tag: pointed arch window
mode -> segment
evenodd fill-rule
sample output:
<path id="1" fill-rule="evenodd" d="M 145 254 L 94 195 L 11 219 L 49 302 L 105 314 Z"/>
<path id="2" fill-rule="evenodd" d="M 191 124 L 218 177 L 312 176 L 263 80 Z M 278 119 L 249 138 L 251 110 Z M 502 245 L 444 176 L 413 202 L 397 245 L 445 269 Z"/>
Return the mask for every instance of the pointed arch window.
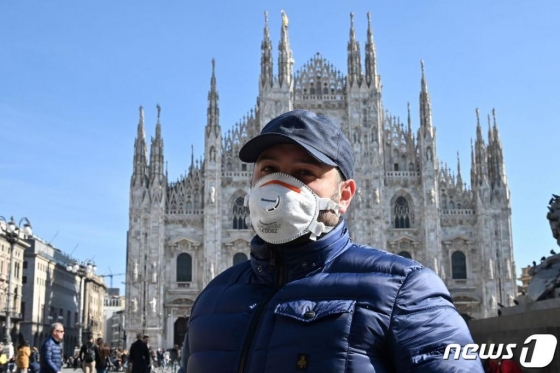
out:
<path id="1" fill-rule="evenodd" d="M 457 251 L 452 254 L 451 258 L 452 266 L 452 279 L 467 279 L 466 257 L 464 253 L 460 251 Z"/>
<path id="2" fill-rule="evenodd" d="M 233 265 L 236 265 L 244 262 L 248 260 L 247 256 L 243 253 L 236 253 L 233 258 Z"/>
<path id="3" fill-rule="evenodd" d="M 398 229 L 403 229 L 410 228 L 410 213 L 408 201 L 403 197 L 401 196 L 396 199 L 394 206 L 394 227 Z"/>
<path id="4" fill-rule="evenodd" d="M 176 280 L 178 282 L 192 282 L 192 256 L 186 253 L 182 253 L 177 257 Z"/>
<path id="5" fill-rule="evenodd" d="M 445 189 L 442 189 L 442 191 L 440 203 L 441 208 L 446 209 L 447 209 L 447 196 L 445 192 Z"/>
<path id="6" fill-rule="evenodd" d="M 455 204 L 451 196 L 448 202 L 448 209 L 455 209 Z"/>
<path id="7" fill-rule="evenodd" d="M 248 215 L 248 208 L 244 204 L 244 197 L 239 196 L 235 201 L 233 207 L 233 229 L 237 229 L 239 230 L 244 229 L 248 229 L 245 220 Z"/>
<path id="8" fill-rule="evenodd" d="M 197 186 L 194 192 L 194 209 L 200 209 L 202 208 L 201 203 L 201 197 L 200 199 L 201 194 L 201 190 Z"/>
<path id="9" fill-rule="evenodd" d="M 411 254 L 407 251 L 402 251 L 397 254 L 400 256 L 401 256 L 405 258 L 412 259 L 412 258 Z"/>

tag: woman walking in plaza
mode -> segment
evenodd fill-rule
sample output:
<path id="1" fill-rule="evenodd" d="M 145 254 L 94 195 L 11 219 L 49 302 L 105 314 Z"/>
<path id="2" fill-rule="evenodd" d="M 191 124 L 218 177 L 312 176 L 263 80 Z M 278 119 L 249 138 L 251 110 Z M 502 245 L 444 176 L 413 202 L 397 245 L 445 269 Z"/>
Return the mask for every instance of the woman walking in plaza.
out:
<path id="1" fill-rule="evenodd" d="M 31 353 L 31 351 L 28 342 L 24 340 L 19 346 L 17 351 L 16 364 L 18 371 L 18 373 L 27 373 L 29 366 L 29 360 Z"/>

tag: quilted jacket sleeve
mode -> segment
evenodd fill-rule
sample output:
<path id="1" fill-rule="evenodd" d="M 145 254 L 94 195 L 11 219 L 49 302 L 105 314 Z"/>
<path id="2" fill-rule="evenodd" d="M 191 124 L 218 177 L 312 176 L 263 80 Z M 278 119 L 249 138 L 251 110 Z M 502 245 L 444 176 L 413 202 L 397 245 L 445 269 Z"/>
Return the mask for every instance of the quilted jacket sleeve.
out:
<path id="1" fill-rule="evenodd" d="M 451 343 L 457 343 L 463 346 L 472 342 L 472 338 L 465 322 L 453 305 L 448 291 L 439 277 L 429 269 L 422 267 L 413 270 L 409 273 L 402 284 L 395 301 L 390 326 L 390 342 L 392 346 L 394 365 L 397 372 L 424 372 L 428 373 L 447 372 L 484 373 L 480 359 L 472 360 L 443 360 L 443 354 L 446 346 Z"/>
<path id="2" fill-rule="evenodd" d="M 58 363 L 60 358 L 58 353 L 54 350 L 60 348 L 52 340 L 48 340 L 45 344 L 45 355 L 46 362 L 50 368 L 54 372 L 59 372 L 60 368 L 58 367 Z"/>

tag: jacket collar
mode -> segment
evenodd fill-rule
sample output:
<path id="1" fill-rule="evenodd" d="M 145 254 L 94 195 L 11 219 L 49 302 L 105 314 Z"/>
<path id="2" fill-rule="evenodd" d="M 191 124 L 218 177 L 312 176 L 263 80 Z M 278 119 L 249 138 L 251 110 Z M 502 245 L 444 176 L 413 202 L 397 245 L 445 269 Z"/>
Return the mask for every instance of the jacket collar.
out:
<path id="1" fill-rule="evenodd" d="M 281 285 L 304 277 L 311 273 L 321 269 L 349 246 L 350 240 L 345 221 L 342 217 L 335 228 L 325 235 L 316 240 L 300 245 L 289 244 L 283 245 L 272 245 L 265 242 L 258 236 L 254 237 L 251 242 L 251 264 L 257 283 L 268 284 L 279 282 L 281 277 Z"/>

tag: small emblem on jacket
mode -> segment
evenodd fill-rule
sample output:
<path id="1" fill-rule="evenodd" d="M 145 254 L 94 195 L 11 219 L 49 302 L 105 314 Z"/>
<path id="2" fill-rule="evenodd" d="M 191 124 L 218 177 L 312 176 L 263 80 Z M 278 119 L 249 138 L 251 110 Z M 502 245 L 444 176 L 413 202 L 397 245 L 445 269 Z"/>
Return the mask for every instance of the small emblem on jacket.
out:
<path id="1" fill-rule="evenodd" d="M 309 355 L 305 354 L 299 354 L 297 358 L 296 369 L 296 370 L 305 371 L 308 369 L 309 361 Z"/>

